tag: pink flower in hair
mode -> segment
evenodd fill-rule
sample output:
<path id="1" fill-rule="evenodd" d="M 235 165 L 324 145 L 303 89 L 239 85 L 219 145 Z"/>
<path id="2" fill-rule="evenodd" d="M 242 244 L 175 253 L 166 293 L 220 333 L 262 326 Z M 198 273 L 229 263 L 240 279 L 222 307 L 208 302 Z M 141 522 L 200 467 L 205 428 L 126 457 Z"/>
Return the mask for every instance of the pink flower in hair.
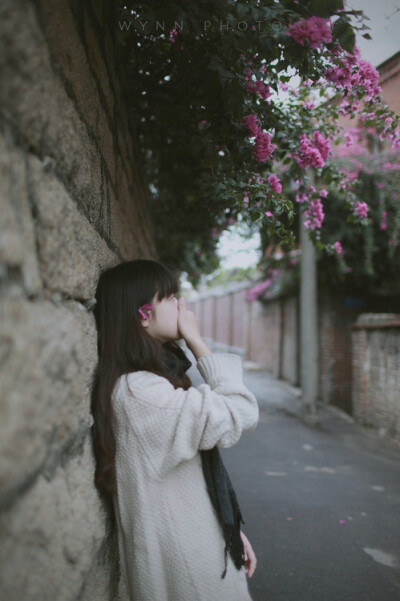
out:
<path id="1" fill-rule="evenodd" d="M 142 321 L 148 318 L 149 316 L 150 311 L 152 310 L 153 306 L 152 304 L 144 304 L 138 308 L 138 312 Z"/>

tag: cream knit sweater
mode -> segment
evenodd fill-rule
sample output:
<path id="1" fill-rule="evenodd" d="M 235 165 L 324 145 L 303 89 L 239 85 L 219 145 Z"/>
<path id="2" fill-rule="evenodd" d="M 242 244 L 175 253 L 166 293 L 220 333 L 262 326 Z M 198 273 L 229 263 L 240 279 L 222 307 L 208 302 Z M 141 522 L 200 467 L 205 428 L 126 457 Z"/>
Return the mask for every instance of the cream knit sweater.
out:
<path id="1" fill-rule="evenodd" d="M 243 567 L 238 572 L 228 554 L 228 569 L 225 578 L 221 579 L 224 566 L 224 538 L 205 484 L 199 450 L 220 447 L 230 447 L 237 443 L 244 431 L 254 429 L 258 422 L 259 412 L 256 399 L 243 384 L 241 360 L 239 356 L 227 353 L 211 353 L 200 358 L 196 364 L 206 383 L 186 390 L 176 389 L 164 378 L 145 371 L 133 372 L 119 378 L 113 392 L 113 424 L 116 440 L 116 469 L 118 493 L 113 499 L 117 521 L 121 574 L 129 601 L 251 601 Z"/>

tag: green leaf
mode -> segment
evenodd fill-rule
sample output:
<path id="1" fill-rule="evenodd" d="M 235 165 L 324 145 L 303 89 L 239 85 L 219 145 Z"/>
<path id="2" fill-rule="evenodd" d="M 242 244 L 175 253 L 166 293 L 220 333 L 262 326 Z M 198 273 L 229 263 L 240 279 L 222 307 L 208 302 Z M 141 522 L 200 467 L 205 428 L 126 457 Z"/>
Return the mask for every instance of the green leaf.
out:
<path id="1" fill-rule="evenodd" d="M 349 20 L 348 16 L 342 15 L 335 23 L 333 29 L 333 37 L 337 39 L 342 47 L 349 52 L 353 52 L 355 41 L 355 34 Z"/>
<path id="2" fill-rule="evenodd" d="M 245 4 L 237 2 L 236 4 L 236 8 L 237 16 L 239 20 L 244 20 L 245 18 L 248 14 L 249 10 L 249 6 Z"/>
<path id="3" fill-rule="evenodd" d="M 334 38 L 338 38 L 345 33 L 346 30 L 349 24 L 349 18 L 345 15 L 343 15 L 335 22 L 333 28 L 332 33 Z"/>
<path id="4" fill-rule="evenodd" d="M 336 13 L 339 9 L 343 9 L 344 5 L 343 4 L 343 0 L 312 0 L 310 10 L 311 14 L 322 17 L 327 18 Z"/>

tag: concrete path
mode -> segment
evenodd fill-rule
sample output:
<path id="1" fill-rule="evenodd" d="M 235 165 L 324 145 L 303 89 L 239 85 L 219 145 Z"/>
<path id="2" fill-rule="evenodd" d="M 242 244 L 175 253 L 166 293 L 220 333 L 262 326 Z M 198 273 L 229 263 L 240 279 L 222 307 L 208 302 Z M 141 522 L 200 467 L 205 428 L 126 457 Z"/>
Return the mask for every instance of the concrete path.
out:
<path id="1" fill-rule="evenodd" d="M 244 380 L 259 400 L 261 421 L 255 431 L 245 434 L 235 447 L 222 450 L 222 455 L 237 493 L 246 524 L 242 528 L 252 543 L 258 559 L 258 567 L 248 586 L 255 601 L 400 601 L 400 447 L 357 425 L 337 411 L 322 407 L 319 411 L 320 424 L 315 427 L 305 425 L 300 419 L 300 403 L 291 390 L 265 373 L 247 371 Z"/>

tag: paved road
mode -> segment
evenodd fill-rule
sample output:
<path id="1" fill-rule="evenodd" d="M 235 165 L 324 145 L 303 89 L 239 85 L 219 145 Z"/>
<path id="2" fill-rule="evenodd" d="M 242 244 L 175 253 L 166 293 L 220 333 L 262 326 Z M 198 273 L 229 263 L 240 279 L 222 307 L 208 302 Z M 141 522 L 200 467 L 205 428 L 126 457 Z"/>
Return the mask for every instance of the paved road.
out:
<path id="1" fill-rule="evenodd" d="M 326 408 L 319 408 L 320 421 L 317 427 L 306 426 L 299 418 L 300 403 L 281 384 L 263 372 L 246 372 L 246 382 L 258 399 L 260 407 L 260 422 L 256 430 L 246 434 L 235 447 L 221 451 L 237 493 L 246 523 L 243 529 L 252 543 L 258 557 L 258 568 L 249 585 L 254 601 L 400 601 L 400 447 L 346 420 L 338 413 Z"/>

